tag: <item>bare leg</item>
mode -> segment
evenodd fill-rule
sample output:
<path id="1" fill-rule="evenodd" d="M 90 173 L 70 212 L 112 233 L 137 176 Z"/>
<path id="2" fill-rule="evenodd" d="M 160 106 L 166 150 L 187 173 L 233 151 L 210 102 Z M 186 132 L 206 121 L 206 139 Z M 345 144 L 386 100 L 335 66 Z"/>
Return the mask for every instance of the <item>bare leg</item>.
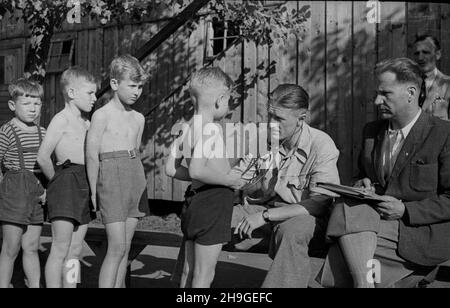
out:
<path id="1" fill-rule="evenodd" d="M 74 227 L 72 223 L 66 220 L 54 220 L 52 223 L 52 244 L 50 253 L 46 263 L 45 270 L 45 274 L 46 284 L 47 288 L 62 288 L 62 269 L 64 261 L 68 253 L 71 242 L 72 235 Z"/>
<path id="2" fill-rule="evenodd" d="M 368 261 L 374 258 L 377 242 L 377 235 L 373 232 L 362 232 L 360 233 L 348 234 L 339 238 L 339 243 L 343 255 L 346 261 L 353 279 L 354 287 L 357 288 L 374 288 L 374 284 L 370 282 L 367 278 L 370 270 L 367 266 Z"/>
<path id="3" fill-rule="evenodd" d="M 29 225 L 26 232 L 22 235 L 23 263 L 23 268 L 28 281 L 29 288 L 40 288 L 40 278 L 41 274 L 40 267 L 40 262 L 38 252 L 42 227 L 41 225 Z"/>
<path id="4" fill-rule="evenodd" d="M 223 244 L 207 246 L 202 245 L 195 243 L 195 256 L 194 275 L 192 285 L 193 288 L 209 288 L 213 281 L 215 274 L 215 269 L 219 255 L 222 249 Z"/>
<path id="5" fill-rule="evenodd" d="M 11 281 L 13 273 L 14 267 L 14 263 L 20 250 L 21 244 L 21 240 L 24 230 L 24 226 L 21 226 L 4 223 L 2 226 L 3 238 L 2 249 L 0 255 L 0 288 L 9 288 Z"/>
<path id="6" fill-rule="evenodd" d="M 63 272 L 63 288 L 76 288 L 81 274 L 80 271 L 79 261 L 81 257 L 83 246 L 84 239 L 88 229 L 88 225 L 82 225 L 78 226 L 72 235 L 71 243 L 67 257 L 64 261 Z M 73 266 L 77 266 L 78 271 L 74 274 L 77 276 L 69 279 L 69 276 L 74 269 Z M 75 262 L 77 264 L 72 264 Z"/>
<path id="7" fill-rule="evenodd" d="M 115 287 L 119 268 L 121 262 L 123 258 L 126 254 L 126 222 L 119 222 L 117 223 L 106 224 L 106 230 L 108 243 L 108 247 L 106 255 L 101 268 L 99 280 L 99 288 L 111 288 Z"/>
<path id="8" fill-rule="evenodd" d="M 192 287 L 192 283 L 194 267 L 194 255 L 195 243 L 192 241 L 185 241 L 184 246 L 185 250 L 184 257 L 185 255 L 184 261 L 181 279 L 180 286 L 180 288 L 188 288 Z"/>
<path id="9" fill-rule="evenodd" d="M 126 222 L 126 249 L 125 254 L 120 264 L 117 276 L 115 288 L 124 288 L 126 287 L 125 282 L 128 264 L 128 258 L 131 246 L 131 243 L 137 226 L 138 220 L 137 218 L 128 218 Z"/>

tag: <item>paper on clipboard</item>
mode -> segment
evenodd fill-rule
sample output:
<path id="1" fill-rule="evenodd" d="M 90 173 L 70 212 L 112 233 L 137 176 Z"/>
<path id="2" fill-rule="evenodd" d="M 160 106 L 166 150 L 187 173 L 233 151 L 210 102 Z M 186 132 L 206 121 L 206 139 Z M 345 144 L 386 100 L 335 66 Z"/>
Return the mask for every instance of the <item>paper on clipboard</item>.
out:
<path id="1" fill-rule="evenodd" d="M 313 190 L 318 193 L 319 193 L 333 197 L 339 197 L 343 196 L 356 199 L 368 201 L 373 201 L 380 202 L 385 201 L 383 197 L 372 192 L 370 192 L 362 188 L 358 188 L 349 186 L 333 184 L 329 183 L 317 183 L 317 187 Z"/>

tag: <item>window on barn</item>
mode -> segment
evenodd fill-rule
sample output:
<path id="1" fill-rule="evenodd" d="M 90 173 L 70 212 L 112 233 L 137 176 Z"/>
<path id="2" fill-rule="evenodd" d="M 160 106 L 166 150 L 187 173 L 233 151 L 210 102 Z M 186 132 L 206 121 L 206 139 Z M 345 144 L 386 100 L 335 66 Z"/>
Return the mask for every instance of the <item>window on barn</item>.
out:
<path id="1" fill-rule="evenodd" d="M 75 64 L 74 59 L 75 61 L 74 50 L 75 40 L 71 37 L 67 37 L 61 38 L 52 39 L 49 50 L 46 71 L 49 73 L 56 73 L 61 72 Z"/>
<path id="2" fill-rule="evenodd" d="M 239 29 L 236 25 L 229 21 L 224 21 L 216 17 L 213 17 L 212 20 L 208 21 L 207 28 L 207 40 L 205 56 L 206 61 L 213 59 L 226 50 L 239 38 Z"/>
<path id="3" fill-rule="evenodd" d="M 288 1 L 272 1 L 268 0 L 270 1 L 263 1 L 263 5 L 268 8 L 276 8 L 280 6 L 281 5 L 285 4 Z"/>

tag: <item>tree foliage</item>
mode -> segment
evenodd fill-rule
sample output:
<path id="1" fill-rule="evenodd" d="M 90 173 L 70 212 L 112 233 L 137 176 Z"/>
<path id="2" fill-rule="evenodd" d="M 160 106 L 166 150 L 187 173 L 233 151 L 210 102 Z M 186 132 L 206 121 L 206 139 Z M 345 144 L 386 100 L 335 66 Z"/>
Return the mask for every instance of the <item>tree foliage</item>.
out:
<path id="1" fill-rule="evenodd" d="M 141 20 L 157 10 L 164 6 L 176 5 L 183 7 L 189 4 L 192 0 L 64 0 L 0 0 L 0 21 L 7 16 L 16 20 L 23 19 L 30 29 L 31 36 L 29 56 L 25 70 L 27 74 L 41 80 L 45 75 L 45 63 L 52 35 L 61 28 L 64 22 L 70 17 L 74 20 L 89 16 L 103 25 L 113 22 L 119 22 L 124 19 Z M 303 24 L 309 16 L 309 7 L 304 7 L 299 10 L 288 10 L 286 5 L 268 6 L 261 1 L 246 1 L 212 0 L 208 4 L 210 10 L 226 21 L 230 21 L 240 29 L 241 35 L 244 39 L 254 41 L 258 44 L 272 44 L 274 40 L 287 40 L 290 34 L 300 35 L 303 30 Z"/>

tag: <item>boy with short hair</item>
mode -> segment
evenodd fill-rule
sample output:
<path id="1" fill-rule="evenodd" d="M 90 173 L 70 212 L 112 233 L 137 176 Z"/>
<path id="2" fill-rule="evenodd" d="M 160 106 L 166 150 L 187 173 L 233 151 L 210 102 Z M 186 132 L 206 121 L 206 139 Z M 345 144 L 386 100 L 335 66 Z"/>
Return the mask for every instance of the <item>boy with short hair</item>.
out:
<path id="1" fill-rule="evenodd" d="M 129 55 L 116 57 L 112 62 L 110 69 L 110 83 L 114 96 L 109 102 L 94 113 L 87 139 L 87 168 L 93 203 L 98 204 L 108 237 L 108 250 L 100 272 L 99 288 L 125 287 L 125 279 L 130 245 L 139 219 L 146 214 L 141 212 L 139 205 L 147 200 L 145 193 L 147 184 L 143 166 L 140 159 L 139 150 L 143 133 L 145 120 L 143 115 L 130 108 L 139 98 L 142 93 L 143 85 L 147 78 L 145 71 L 137 59 Z"/>
<path id="2" fill-rule="evenodd" d="M 233 82 L 220 68 L 205 68 L 193 74 L 191 78 L 189 90 L 195 106 L 194 124 L 190 126 L 189 131 L 194 134 L 187 134 L 183 132 L 182 136 L 176 139 L 172 146 L 172 150 L 166 166 L 166 173 L 170 176 L 186 181 L 192 180 L 192 184 L 186 193 L 186 198 L 182 216 L 182 230 L 186 241 L 184 267 L 181 282 L 181 287 L 187 287 L 191 285 L 195 288 L 210 287 L 215 275 L 215 267 L 223 245 L 231 240 L 231 220 L 233 207 L 234 191 L 230 188 L 240 188 L 244 183 L 239 172 L 230 172 L 231 168 L 224 149 L 224 137 L 220 126 L 217 122 L 228 114 Z M 181 166 L 182 158 L 175 154 L 183 144 L 189 144 L 190 148 L 191 158 L 185 156 L 188 168 Z M 216 139 L 203 140 L 205 136 L 214 130 Z M 193 143 L 185 142 L 190 135 L 193 135 Z M 207 148 L 213 141 L 214 147 Z M 196 123 L 200 119 L 201 125 Z M 182 153 L 186 153 L 185 148 Z"/>
<path id="3" fill-rule="evenodd" d="M 42 205 L 45 201 L 44 178 L 36 160 L 39 147 L 45 134 L 45 129 L 35 124 L 41 112 L 43 89 L 39 83 L 21 77 L 10 84 L 8 89 L 11 98 L 8 102 L 9 109 L 14 112 L 15 117 L 0 128 L 0 160 L 4 176 L 0 184 L 0 222 L 3 234 L 3 241 L 0 256 L 0 288 L 9 288 L 16 258 L 22 246 L 23 252 L 23 268 L 30 288 L 40 288 L 40 266 L 38 254 L 39 243 L 44 217 Z"/>
<path id="4" fill-rule="evenodd" d="M 76 288 L 77 280 L 67 274 L 74 266 L 77 270 L 75 278 L 79 277 L 79 261 L 82 250 L 83 241 L 87 231 L 89 222 L 95 217 L 90 208 L 90 195 L 85 164 L 85 144 L 87 131 L 90 124 L 87 115 L 92 109 L 96 100 L 95 94 L 97 89 L 95 77 L 86 70 L 80 67 L 72 67 L 63 72 L 60 83 L 65 103 L 65 108 L 53 117 L 48 127 L 46 136 L 39 151 L 38 162 L 43 172 L 50 181 L 47 193 L 47 200 L 49 220 L 52 224 L 52 247 L 45 267 L 46 285 L 50 288 Z M 54 168 L 51 156 L 54 151 L 56 158 L 56 169 Z"/>

